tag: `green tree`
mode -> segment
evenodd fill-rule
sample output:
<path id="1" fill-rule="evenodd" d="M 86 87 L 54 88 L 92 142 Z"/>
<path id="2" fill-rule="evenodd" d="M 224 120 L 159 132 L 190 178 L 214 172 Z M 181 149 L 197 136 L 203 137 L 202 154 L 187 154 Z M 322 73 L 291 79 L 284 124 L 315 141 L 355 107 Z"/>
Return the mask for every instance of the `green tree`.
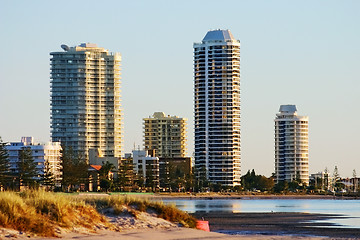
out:
<path id="1" fill-rule="evenodd" d="M 338 169 L 338 168 L 336 165 L 333 172 L 333 187 L 334 191 L 339 191 L 343 189 L 344 186 L 345 185 L 340 182 L 341 178 L 340 180 L 340 175 Z"/>
<path id="2" fill-rule="evenodd" d="M 108 179 L 110 178 L 109 176 L 110 172 L 115 170 L 115 166 L 111 163 L 107 161 L 102 165 L 102 166 L 100 170 L 99 169 L 99 174 L 100 178 L 104 178 Z"/>
<path id="3" fill-rule="evenodd" d="M 41 181 L 43 185 L 48 189 L 46 190 L 53 190 L 55 185 L 55 177 L 52 171 L 51 172 L 51 167 L 49 161 L 45 161 L 44 172 L 44 174 L 42 176 L 42 181 Z"/>
<path id="4" fill-rule="evenodd" d="M 62 169 L 63 173 L 62 186 L 64 191 L 70 191 L 79 190 L 81 186 L 81 185 L 85 185 L 87 183 L 88 179 L 87 175 L 88 165 L 84 159 L 78 155 L 74 153 L 74 152 L 71 147 L 70 149 L 64 146 L 62 148 L 62 155 L 61 159 L 62 163 Z"/>
<path id="5" fill-rule="evenodd" d="M 133 164 L 133 159 L 131 157 L 124 159 L 120 160 L 119 168 L 118 173 L 118 180 L 117 178 L 118 187 L 120 190 L 121 191 L 130 191 L 135 189 L 136 187 L 135 185 L 134 187 L 135 180 L 135 176 Z"/>
<path id="6" fill-rule="evenodd" d="M 274 188 L 274 192 L 278 193 L 287 192 L 289 187 L 288 182 L 286 181 L 279 181 L 279 182 L 275 184 Z"/>
<path id="7" fill-rule="evenodd" d="M 300 185 L 299 181 L 295 180 L 294 180 L 288 183 L 288 189 L 293 192 L 297 191 L 299 189 Z"/>
<path id="8" fill-rule="evenodd" d="M 114 170 L 115 168 L 115 166 L 111 163 L 107 161 L 107 162 L 103 164 L 100 170 L 98 171 L 100 180 L 100 188 L 104 191 L 109 191 L 113 186 L 113 179 L 110 175 L 110 172 Z"/>
<path id="9" fill-rule="evenodd" d="M 21 186 L 34 187 L 36 182 L 36 177 L 38 177 L 38 173 L 36 167 L 37 166 L 33 158 L 31 149 L 27 147 L 25 147 L 20 150 L 19 155 L 19 159 L 17 163 L 17 167 L 18 173 L 17 172 L 18 183 L 21 189 Z"/>
<path id="10" fill-rule="evenodd" d="M 241 178 L 242 185 L 244 190 L 252 190 L 256 189 L 262 191 L 267 191 L 271 190 L 274 186 L 274 182 L 272 177 L 268 178 L 264 176 L 260 175 L 256 175 L 254 168 L 252 171 L 248 170 L 248 172 L 243 176 Z"/>
<path id="11" fill-rule="evenodd" d="M 6 143 L 4 143 L 0 136 L 0 192 L 1 190 L 1 189 L 5 188 L 6 185 L 8 185 L 8 181 L 10 180 L 9 176 L 10 172 L 10 166 L 8 153 L 6 147 Z"/>

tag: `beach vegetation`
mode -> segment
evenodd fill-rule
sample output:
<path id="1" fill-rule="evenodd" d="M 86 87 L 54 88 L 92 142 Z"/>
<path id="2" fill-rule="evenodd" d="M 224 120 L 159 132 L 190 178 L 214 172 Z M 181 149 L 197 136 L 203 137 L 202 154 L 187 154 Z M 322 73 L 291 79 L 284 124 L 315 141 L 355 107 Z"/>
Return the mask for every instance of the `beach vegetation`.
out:
<path id="1" fill-rule="evenodd" d="M 88 197 L 84 199 L 85 202 L 93 206 L 100 211 L 105 210 L 111 208 L 114 214 L 121 214 L 126 210 L 132 214 L 136 217 L 138 212 L 149 212 L 154 214 L 158 217 L 172 222 L 181 224 L 182 226 L 187 227 L 196 228 L 196 219 L 191 215 L 185 212 L 180 210 L 173 205 L 167 205 L 162 202 L 158 201 L 152 201 L 146 198 L 132 197 L 120 195 L 114 195 L 107 197 Z"/>
<path id="2" fill-rule="evenodd" d="M 111 212 L 112 214 L 119 215 L 125 212 L 130 213 L 133 217 L 137 218 L 141 212 L 145 212 L 186 227 L 196 227 L 196 219 L 189 214 L 178 209 L 172 205 L 167 205 L 161 202 L 152 201 L 146 198 L 130 197 L 121 195 L 103 196 L 84 196 L 47 192 L 43 190 L 27 190 L 22 192 L 12 192 L 8 191 L 0 192 L 0 227 L 16 229 L 23 232 L 32 233 L 39 236 L 50 237 L 57 236 L 57 232 L 61 228 L 71 229 L 80 227 L 92 230 L 99 227 L 103 226 L 111 230 L 114 226 L 108 222 L 104 214 Z"/>
<path id="3" fill-rule="evenodd" d="M 40 236 L 51 237 L 56 236 L 56 229 L 59 227 L 67 228 L 76 227 L 81 227 L 90 228 L 99 223 L 110 226 L 105 217 L 100 214 L 90 205 L 88 205 L 80 199 L 73 198 L 63 195 L 37 190 L 30 190 L 19 193 L 13 192 L 0 192 L 0 226 L 2 227 L 15 229 L 21 231 L 32 233 Z"/>
<path id="4" fill-rule="evenodd" d="M 254 168 L 252 171 L 248 170 L 248 171 L 245 175 L 241 177 L 241 182 L 244 190 L 256 190 L 254 189 L 261 191 L 269 191 L 273 189 L 274 185 L 274 180 L 272 177 L 268 178 L 264 176 L 260 175 L 256 175 Z"/>

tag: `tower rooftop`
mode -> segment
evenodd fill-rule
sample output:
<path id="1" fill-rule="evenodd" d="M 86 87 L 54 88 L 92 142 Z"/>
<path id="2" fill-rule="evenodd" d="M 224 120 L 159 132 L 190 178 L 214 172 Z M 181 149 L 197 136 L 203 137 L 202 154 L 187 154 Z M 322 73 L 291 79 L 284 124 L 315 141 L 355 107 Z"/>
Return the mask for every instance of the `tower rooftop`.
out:
<path id="1" fill-rule="evenodd" d="M 230 31 L 231 30 L 223 30 L 217 29 L 219 30 L 214 30 L 208 31 L 204 38 L 203 37 L 203 41 L 223 41 L 232 40 L 236 40 Z"/>
<path id="2" fill-rule="evenodd" d="M 279 111 L 280 112 L 295 113 L 297 111 L 296 106 L 297 105 L 281 105 Z"/>

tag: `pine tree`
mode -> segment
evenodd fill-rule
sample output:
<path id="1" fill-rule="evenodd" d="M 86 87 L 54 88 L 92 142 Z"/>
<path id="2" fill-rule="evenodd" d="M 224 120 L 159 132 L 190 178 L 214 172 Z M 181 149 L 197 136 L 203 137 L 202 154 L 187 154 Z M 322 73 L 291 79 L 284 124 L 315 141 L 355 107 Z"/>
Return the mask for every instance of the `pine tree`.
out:
<path id="1" fill-rule="evenodd" d="M 9 159 L 7 149 L 5 148 L 6 144 L 2 142 L 1 136 L 0 138 L 0 190 L 6 186 L 8 182 L 9 178 L 10 168 Z"/>
<path id="2" fill-rule="evenodd" d="M 51 172 L 51 167 L 49 161 L 47 161 L 45 162 L 44 173 L 42 177 L 42 183 L 45 187 L 46 185 L 47 190 L 50 190 L 54 188 L 55 184 L 55 177 L 52 171 Z"/>
<path id="3" fill-rule="evenodd" d="M 19 151 L 19 159 L 17 163 L 18 175 L 18 179 L 20 187 L 23 186 L 27 186 L 31 187 L 35 185 L 36 179 L 38 175 L 36 167 L 36 164 L 32 156 L 32 152 L 30 148 L 26 147 Z"/>
<path id="4" fill-rule="evenodd" d="M 353 186 L 354 192 L 357 192 L 357 183 L 358 185 L 357 180 L 357 174 L 355 169 L 353 169 Z"/>

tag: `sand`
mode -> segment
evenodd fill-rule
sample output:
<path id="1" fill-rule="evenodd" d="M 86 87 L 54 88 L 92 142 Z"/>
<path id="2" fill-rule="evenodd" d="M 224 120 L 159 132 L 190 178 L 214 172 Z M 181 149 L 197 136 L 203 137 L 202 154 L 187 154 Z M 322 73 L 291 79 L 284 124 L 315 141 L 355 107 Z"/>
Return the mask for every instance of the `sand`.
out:
<path id="1" fill-rule="evenodd" d="M 265 235 L 258 235 L 254 234 L 250 235 L 229 235 L 221 233 L 211 232 L 207 232 L 200 230 L 180 227 L 175 224 L 162 219 L 160 219 L 149 213 L 139 213 L 136 218 L 128 214 L 123 214 L 119 216 L 114 216 L 108 213 L 108 219 L 115 227 L 111 230 L 101 225 L 96 226 L 92 229 L 87 229 L 75 226 L 71 229 L 62 229 L 58 228 L 57 232 L 62 239 L 96 240 L 101 239 L 106 240 L 121 239 L 136 240 L 134 239 L 162 240 L 203 239 L 256 239 L 262 240 L 265 239 L 324 239 L 326 238 L 318 237 L 287 236 Z M 21 232 L 15 230 L 0 228 L 0 239 L 32 239 L 36 240 L 43 239 L 52 239 L 50 238 L 44 238 Z M 60 238 L 51 238 L 55 240 Z"/>
<path id="2" fill-rule="evenodd" d="M 144 229 L 132 230 L 121 232 L 105 231 L 101 231 L 96 234 L 87 235 L 81 234 L 69 234 L 63 237 L 69 239 L 92 240 L 96 240 L 100 239 L 105 240 L 121 239 L 132 240 L 183 240 L 187 239 L 202 240 L 231 240 L 235 239 L 254 240 L 263 240 L 267 239 L 280 240 L 297 239 L 301 240 L 310 239 L 316 240 L 323 239 L 327 239 L 329 238 L 313 237 L 308 237 L 274 236 L 252 235 L 240 236 L 242 235 L 233 236 L 219 233 L 211 232 L 207 232 L 200 230 L 185 228 L 169 228 L 165 229 Z"/>
<path id="3" fill-rule="evenodd" d="M 96 240 L 101 239 L 106 240 L 121 239 L 136 240 L 141 239 L 154 240 L 158 240 L 209 239 L 253 239 L 257 240 L 272 239 L 274 240 L 297 239 L 301 240 L 306 239 L 311 239 L 315 240 L 322 239 L 342 239 L 343 236 L 349 239 L 356 239 L 356 235 L 341 235 L 341 233 L 337 235 L 327 236 L 323 234 L 316 234 L 319 236 L 314 236 L 310 233 L 304 233 L 301 228 L 294 228 L 294 225 L 304 220 L 315 219 L 323 219 L 323 215 L 303 214 L 299 215 L 292 213 L 278 213 L 271 215 L 259 213 L 255 214 L 233 214 L 229 213 L 201 214 L 208 220 L 210 220 L 210 227 L 212 231 L 227 230 L 232 230 L 236 229 L 241 230 L 245 229 L 252 234 L 238 235 L 231 235 L 214 232 L 207 232 L 199 230 L 180 227 L 174 224 L 147 213 L 142 213 L 135 218 L 130 215 L 113 216 L 109 215 L 108 220 L 115 225 L 115 229 L 110 230 L 100 226 L 94 226 L 94 229 L 75 228 L 71 229 L 58 229 L 59 236 L 63 239 Z M 0 229 L 0 239 L 32 239 L 36 240 L 43 239 L 48 239 L 8 229 Z M 284 232 L 283 228 L 293 229 L 294 231 Z M 261 231 L 264 234 L 254 234 Z M 316 233 L 322 233 L 321 231 Z"/>

